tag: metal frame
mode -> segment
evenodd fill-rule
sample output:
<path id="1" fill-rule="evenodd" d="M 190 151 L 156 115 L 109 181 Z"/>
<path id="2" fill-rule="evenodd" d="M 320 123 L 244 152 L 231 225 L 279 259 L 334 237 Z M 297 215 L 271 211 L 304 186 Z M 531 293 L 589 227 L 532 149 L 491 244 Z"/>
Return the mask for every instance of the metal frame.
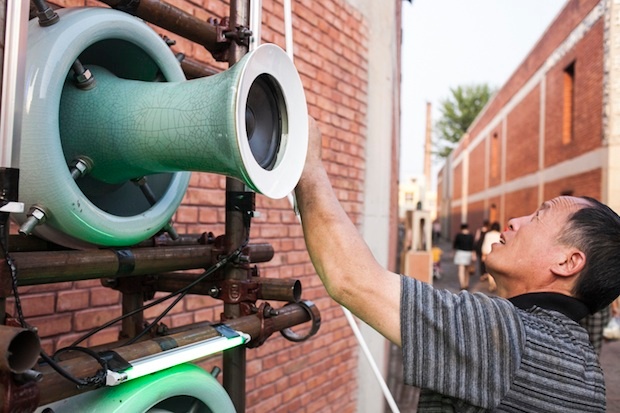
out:
<path id="1" fill-rule="evenodd" d="M 193 287 L 190 293 L 208 295 L 222 300 L 224 309 L 221 321 L 233 329 L 249 334 L 253 346 L 262 345 L 272 333 L 279 331 L 291 341 L 303 341 L 316 332 L 320 324 L 320 314 L 312 302 L 300 302 L 301 284 L 296 280 L 262 280 L 252 263 L 269 261 L 274 253 L 269 244 L 249 244 L 251 220 L 253 216 L 255 194 L 237 179 L 227 178 L 225 234 L 216 238 L 211 234 L 185 235 L 174 241 L 165 235 L 126 249 L 82 251 L 62 250 L 57 246 L 38 239 L 23 239 L 9 234 L 8 212 L 1 212 L 1 238 L 6 249 L 5 264 L 0 266 L 0 315 L 7 325 L 17 325 L 19 321 L 5 315 L 5 298 L 12 294 L 13 272 L 21 273 L 20 285 L 33 285 L 71 280 L 100 278 L 103 285 L 122 291 L 122 313 L 134 314 L 123 321 L 121 334 L 125 339 L 92 350 L 101 352 L 111 350 L 127 359 L 149 356 L 162 351 L 161 340 L 178 345 L 185 345 L 212 337 L 217 333 L 210 324 L 195 324 L 171 331 L 152 331 L 150 338 L 127 345 L 128 341 L 141 331 L 144 321 L 140 310 L 146 298 L 158 291 L 170 291 L 196 280 L 197 275 L 182 272 L 220 264 L 219 257 L 228 256 L 233 258 L 216 271 L 209 282 Z M 204 46 L 219 60 L 234 64 L 248 52 L 250 44 L 250 0 L 230 0 L 230 17 L 219 21 L 206 23 L 164 2 L 153 0 L 130 1 L 118 0 L 100 0 L 111 6 L 127 12 Z M 3 77 L 2 154 L 12 153 L 11 160 L 3 156 L 1 167 L 16 168 L 19 155 L 19 128 L 21 100 L 19 68 L 23 66 L 27 28 L 22 24 L 14 25 L 25 20 L 26 1 L 10 1 L 9 5 L 22 5 L 7 12 L 11 53 L 5 53 L 5 72 Z M 35 367 L 37 371 L 26 374 L 0 370 L 0 400 L 4 400 L 1 411 L 32 411 L 36 406 L 60 400 L 88 390 L 78 388 L 48 365 Z M 241 346 L 223 352 L 223 383 L 238 413 L 245 412 L 246 348 Z M 76 356 L 58 363 L 65 371 L 78 377 L 92 374 L 100 367 L 96 359 L 83 355 Z M 188 61 L 181 64 L 191 78 L 212 74 L 211 70 L 196 62 Z M 311 322 L 310 334 L 299 336 L 289 328 Z M 255 306 L 257 299 L 283 301 L 287 304 L 277 310 L 265 302 L 259 307 Z M 0 180 L 0 200 L 6 205 L 7 182 Z M 11 257 L 19 257 L 19 262 L 8 265 Z M 133 265 L 125 265 L 130 255 Z M 9 355 L 0 353 L 0 361 Z M 7 89 L 7 83 L 18 87 Z"/>

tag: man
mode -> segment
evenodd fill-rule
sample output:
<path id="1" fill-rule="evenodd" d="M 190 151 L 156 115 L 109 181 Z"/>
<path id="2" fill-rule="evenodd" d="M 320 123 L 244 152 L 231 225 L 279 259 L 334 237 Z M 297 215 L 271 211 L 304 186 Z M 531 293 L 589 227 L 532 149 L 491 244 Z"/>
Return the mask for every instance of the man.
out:
<path id="1" fill-rule="evenodd" d="M 620 217 L 607 207 L 593 200 L 573 197 L 559 197 L 545 203 L 532 215 L 511 220 L 499 243 L 494 245 L 487 259 L 488 270 L 496 279 L 498 297 L 462 292 L 458 294 L 433 289 L 430 285 L 388 271 L 380 266 L 335 197 L 320 156 L 321 136 L 315 122 L 310 119 L 310 146 L 305 168 L 296 191 L 308 251 L 315 268 L 330 295 L 387 338 L 403 348 L 405 382 L 421 388 L 419 412 L 477 412 L 490 411 L 513 412 L 605 412 L 605 390 L 602 372 L 586 331 L 576 323 L 579 319 L 609 304 L 620 292 Z"/>

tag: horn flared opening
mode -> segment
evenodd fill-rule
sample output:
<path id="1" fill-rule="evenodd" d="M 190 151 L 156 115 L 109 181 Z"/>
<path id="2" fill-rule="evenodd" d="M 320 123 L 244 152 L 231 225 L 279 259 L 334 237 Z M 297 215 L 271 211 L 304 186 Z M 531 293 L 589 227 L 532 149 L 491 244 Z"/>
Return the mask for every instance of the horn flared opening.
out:
<path id="1" fill-rule="evenodd" d="M 239 138 L 239 147 L 244 166 L 242 173 L 246 182 L 257 191 L 271 198 L 283 198 L 293 191 L 301 176 L 307 151 L 308 137 L 308 120 L 306 100 L 300 77 L 293 63 L 285 52 L 274 44 L 263 44 L 248 55 L 237 93 L 237 106 L 236 126 Z M 263 114 L 258 122 L 255 111 L 252 118 L 247 118 L 248 107 L 253 109 L 259 106 Z M 260 122 L 262 129 L 257 133 L 257 126 Z"/>

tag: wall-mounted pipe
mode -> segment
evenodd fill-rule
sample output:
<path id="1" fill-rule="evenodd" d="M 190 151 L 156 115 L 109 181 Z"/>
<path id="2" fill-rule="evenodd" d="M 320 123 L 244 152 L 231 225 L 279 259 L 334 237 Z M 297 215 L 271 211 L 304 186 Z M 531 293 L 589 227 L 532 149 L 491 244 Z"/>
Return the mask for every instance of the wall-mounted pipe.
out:
<path id="1" fill-rule="evenodd" d="M 38 337 L 35 332 L 22 328 L 0 325 L 0 371 L 16 373 L 23 373 L 31 368 L 36 364 L 40 351 L 40 342 Z"/>
<path id="2" fill-rule="evenodd" d="M 184 58 L 181 62 L 181 67 L 185 75 L 189 79 L 193 79 L 210 76 L 220 73 L 219 71 L 211 68 L 195 60 L 188 58 Z"/>
<path id="3" fill-rule="evenodd" d="M 249 287 L 255 291 L 240 291 L 240 296 L 260 300 L 271 300 L 287 302 L 300 302 L 302 291 L 302 286 L 300 280 L 290 279 L 274 279 L 258 277 L 253 277 L 247 281 Z M 170 292 L 175 292 L 195 281 L 200 276 L 199 274 L 179 273 L 170 273 L 166 274 L 158 274 L 149 284 L 155 291 Z M 217 289 L 218 282 L 214 282 L 204 281 L 191 288 L 188 292 L 190 294 L 217 296 L 218 293 Z"/>
<path id="4" fill-rule="evenodd" d="M 215 264 L 222 250 L 212 245 L 179 245 L 181 246 L 136 248 L 128 249 L 72 250 L 29 252 L 15 252 L 11 254 L 18 272 L 18 282 L 20 286 L 101 278 L 109 278 L 150 274 L 161 272 L 207 268 Z M 249 260 L 256 263 L 269 261 L 273 256 L 273 247 L 268 244 L 250 244 L 247 248 Z"/>
<path id="5" fill-rule="evenodd" d="M 214 54 L 220 53 L 229 47 L 229 43 L 222 39 L 216 27 L 201 20 L 171 5 L 159 0 L 141 0 L 138 2 L 129 2 L 125 0 L 99 0 L 112 7 L 125 11 L 138 17 L 148 22 L 156 25 L 203 46 L 210 52 Z"/>

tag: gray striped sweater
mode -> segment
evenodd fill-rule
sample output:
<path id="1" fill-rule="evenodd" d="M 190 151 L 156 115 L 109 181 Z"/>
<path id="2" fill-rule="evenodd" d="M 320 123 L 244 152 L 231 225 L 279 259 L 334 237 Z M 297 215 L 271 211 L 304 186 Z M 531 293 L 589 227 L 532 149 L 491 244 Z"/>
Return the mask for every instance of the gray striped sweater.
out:
<path id="1" fill-rule="evenodd" d="M 566 413 L 605 412 L 605 389 L 603 375 L 595 352 L 590 343 L 587 332 L 579 324 L 560 312 L 535 306 L 525 309 L 517 308 L 510 300 L 465 292 L 457 294 L 437 289 L 408 277 L 402 277 L 401 328 L 405 383 L 422 388 L 418 412 L 499 412 Z"/>

